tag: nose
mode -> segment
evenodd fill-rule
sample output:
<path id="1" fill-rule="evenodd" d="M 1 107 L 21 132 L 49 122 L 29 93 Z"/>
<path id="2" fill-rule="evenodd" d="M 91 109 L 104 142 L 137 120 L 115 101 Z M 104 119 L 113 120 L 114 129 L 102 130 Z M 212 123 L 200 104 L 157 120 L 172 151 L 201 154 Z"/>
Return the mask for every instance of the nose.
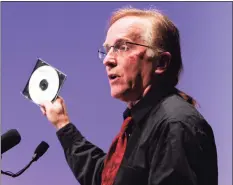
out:
<path id="1" fill-rule="evenodd" d="M 107 54 L 103 61 L 103 64 L 107 67 L 113 67 L 117 65 L 117 63 L 116 59 L 115 54 L 112 48 L 111 48 Z"/>

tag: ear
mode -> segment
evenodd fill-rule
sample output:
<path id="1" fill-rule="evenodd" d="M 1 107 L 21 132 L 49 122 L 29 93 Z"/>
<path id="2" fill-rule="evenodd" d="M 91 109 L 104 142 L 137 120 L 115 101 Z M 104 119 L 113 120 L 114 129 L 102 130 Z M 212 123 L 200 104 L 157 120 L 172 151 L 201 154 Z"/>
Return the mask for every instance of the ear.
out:
<path id="1" fill-rule="evenodd" d="M 161 74 L 165 72 L 170 64 L 171 58 L 171 54 L 169 52 L 165 52 L 161 54 L 157 62 L 157 65 L 155 71 L 156 74 Z"/>

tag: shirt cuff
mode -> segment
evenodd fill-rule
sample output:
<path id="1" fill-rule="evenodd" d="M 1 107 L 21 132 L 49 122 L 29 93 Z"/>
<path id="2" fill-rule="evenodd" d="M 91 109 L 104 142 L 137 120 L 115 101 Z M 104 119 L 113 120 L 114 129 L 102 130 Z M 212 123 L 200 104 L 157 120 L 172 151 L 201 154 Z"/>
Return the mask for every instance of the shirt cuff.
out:
<path id="1" fill-rule="evenodd" d="M 68 124 L 57 131 L 56 134 L 63 148 L 67 148 L 75 141 L 80 141 L 84 138 L 82 134 L 80 132 L 75 126 L 73 123 L 70 123 Z"/>

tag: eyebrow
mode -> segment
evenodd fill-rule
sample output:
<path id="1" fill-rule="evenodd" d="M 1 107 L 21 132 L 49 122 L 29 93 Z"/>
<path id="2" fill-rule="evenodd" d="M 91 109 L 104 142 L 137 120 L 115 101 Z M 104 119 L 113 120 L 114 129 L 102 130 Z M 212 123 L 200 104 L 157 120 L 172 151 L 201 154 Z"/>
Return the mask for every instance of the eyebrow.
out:
<path id="1" fill-rule="evenodd" d="M 120 38 L 116 40 L 114 44 L 118 42 L 126 41 L 131 42 L 137 42 L 138 40 L 142 40 L 143 38 L 143 36 L 142 35 L 137 33 L 132 32 L 127 35 L 126 36 L 126 37 Z M 109 47 L 109 44 L 105 43 L 103 43 L 103 47 Z M 129 38 L 126 38 L 127 36 Z"/>
<path id="2" fill-rule="evenodd" d="M 132 33 L 127 36 L 131 37 L 131 38 L 134 42 L 138 42 L 137 41 L 142 39 L 143 37 L 143 36 L 137 33 L 133 33 L 135 32 Z"/>
<path id="3" fill-rule="evenodd" d="M 125 38 L 124 38 L 120 38 L 116 40 L 113 45 L 114 45 L 119 42 L 123 42 L 126 41 L 126 42 L 130 40 Z M 105 43 L 104 42 L 103 47 L 108 48 L 106 47 L 110 47 L 110 45 Z"/>
<path id="4" fill-rule="evenodd" d="M 131 40 L 127 38 L 120 38 L 116 40 L 113 45 L 114 45 L 119 42 L 126 42 L 124 41 L 128 42 L 131 42 Z M 106 43 L 103 43 L 103 47 L 108 48 L 106 47 L 110 47 L 110 45 Z"/>

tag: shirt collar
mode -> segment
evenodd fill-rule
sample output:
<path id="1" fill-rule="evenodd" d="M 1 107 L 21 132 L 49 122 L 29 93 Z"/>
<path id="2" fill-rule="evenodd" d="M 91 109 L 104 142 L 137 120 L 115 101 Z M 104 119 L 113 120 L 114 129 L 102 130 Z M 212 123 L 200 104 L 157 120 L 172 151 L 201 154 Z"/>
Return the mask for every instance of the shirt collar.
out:
<path id="1" fill-rule="evenodd" d="M 132 117 L 135 124 L 141 123 L 140 122 L 149 111 L 155 106 L 163 99 L 168 96 L 177 92 L 177 89 L 173 87 L 167 88 L 169 87 L 151 87 L 151 88 L 145 96 L 135 105 L 130 109 L 128 108 L 124 111 L 123 116 L 124 119 L 129 116 L 133 116 Z"/>

